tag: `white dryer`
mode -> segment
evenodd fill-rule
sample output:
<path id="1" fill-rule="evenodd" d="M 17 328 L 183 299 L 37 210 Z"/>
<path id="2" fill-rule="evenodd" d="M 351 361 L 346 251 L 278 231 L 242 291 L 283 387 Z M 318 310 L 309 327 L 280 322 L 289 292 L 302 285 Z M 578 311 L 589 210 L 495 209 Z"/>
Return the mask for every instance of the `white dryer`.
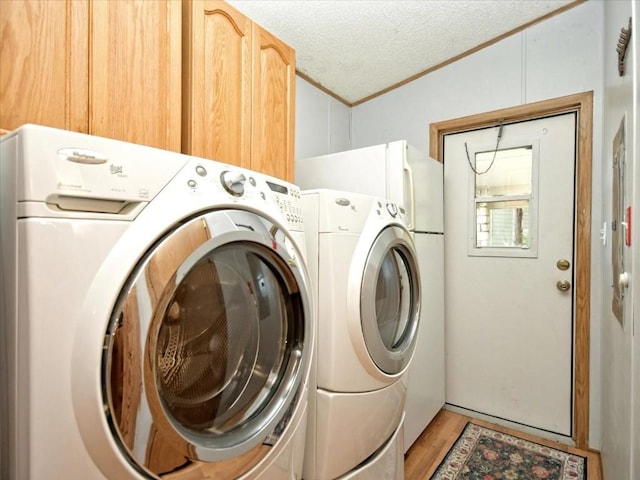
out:
<path id="1" fill-rule="evenodd" d="M 316 327 L 304 257 L 304 234 L 297 186 L 225 164 L 93 136 L 28 125 L 0 139 L 2 307 L 1 338 L 2 392 L 8 392 L 1 405 L 1 478 L 94 479 L 281 479 L 301 476 L 306 428 L 308 380 Z"/>
<path id="2" fill-rule="evenodd" d="M 310 415 L 303 477 L 307 480 L 323 480 L 339 478 L 382 479 L 396 480 L 404 478 L 403 462 L 402 423 L 406 386 L 403 377 L 409 366 L 416 344 L 420 307 L 420 279 L 413 240 L 406 226 L 403 212 L 393 202 L 372 196 L 334 190 L 322 189 L 301 192 L 307 242 L 308 264 L 318 308 L 317 358 L 311 376 Z"/>

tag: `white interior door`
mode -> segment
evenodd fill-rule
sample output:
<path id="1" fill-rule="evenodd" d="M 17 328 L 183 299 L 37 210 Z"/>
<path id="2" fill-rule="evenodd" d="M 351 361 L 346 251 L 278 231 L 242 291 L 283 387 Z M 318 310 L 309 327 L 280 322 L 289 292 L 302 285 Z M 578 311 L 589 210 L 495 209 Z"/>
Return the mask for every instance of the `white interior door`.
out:
<path id="1" fill-rule="evenodd" d="M 446 135 L 444 145 L 445 197 L 445 240 L 446 400 L 448 404 L 564 436 L 572 436 L 574 207 L 576 114 L 567 114 L 468 132 Z"/>

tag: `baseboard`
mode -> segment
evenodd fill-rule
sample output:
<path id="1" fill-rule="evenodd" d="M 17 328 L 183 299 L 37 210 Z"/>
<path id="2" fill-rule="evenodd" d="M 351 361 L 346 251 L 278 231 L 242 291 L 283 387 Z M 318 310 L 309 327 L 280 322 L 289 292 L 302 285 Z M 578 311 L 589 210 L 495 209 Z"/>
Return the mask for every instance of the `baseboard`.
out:
<path id="1" fill-rule="evenodd" d="M 443 409 L 447 410 L 474 418 L 489 422 L 518 431 L 533 435 L 569 446 L 575 447 L 575 442 L 573 438 L 544 430 L 537 429 L 526 425 L 514 422 L 498 417 L 493 416 L 446 403 Z"/>

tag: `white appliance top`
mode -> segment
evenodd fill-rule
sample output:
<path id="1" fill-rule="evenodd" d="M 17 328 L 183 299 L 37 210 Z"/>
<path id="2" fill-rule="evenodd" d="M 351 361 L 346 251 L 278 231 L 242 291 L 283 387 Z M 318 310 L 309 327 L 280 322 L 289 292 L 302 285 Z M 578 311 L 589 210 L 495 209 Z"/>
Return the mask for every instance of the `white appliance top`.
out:
<path id="1" fill-rule="evenodd" d="M 24 125 L 1 140 L 6 143 L 15 137 L 20 161 L 19 166 L 22 170 L 19 174 L 18 201 L 47 201 L 51 195 L 66 195 L 109 200 L 147 201 L 153 198 L 188 161 L 188 156 L 155 148 L 74 132 L 35 125 Z"/>
<path id="2" fill-rule="evenodd" d="M 404 139 L 394 142 L 302 159 L 296 161 L 296 182 L 303 190 L 312 189 L 335 189 L 365 194 L 388 199 L 408 211 L 408 228 L 413 231 L 427 233 L 443 233 L 443 165 L 410 145 Z"/>
<path id="3" fill-rule="evenodd" d="M 224 199 L 237 202 L 251 203 L 276 210 L 292 231 L 303 231 L 303 223 L 299 187 L 277 178 L 222 163 L 146 146 L 101 137 L 36 125 L 25 125 L 0 138 L 2 157 L 13 157 L 17 165 L 16 199 L 19 217 L 34 216 L 77 218 L 114 217 L 124 220 L 131 220 L 174 179 L 186 190 L 199 197 L 197 201 L 213 204 Z M 183 202 L 190 197 L 180 197 Z M 10 158 L 2 158 L 3 163 Z"/>

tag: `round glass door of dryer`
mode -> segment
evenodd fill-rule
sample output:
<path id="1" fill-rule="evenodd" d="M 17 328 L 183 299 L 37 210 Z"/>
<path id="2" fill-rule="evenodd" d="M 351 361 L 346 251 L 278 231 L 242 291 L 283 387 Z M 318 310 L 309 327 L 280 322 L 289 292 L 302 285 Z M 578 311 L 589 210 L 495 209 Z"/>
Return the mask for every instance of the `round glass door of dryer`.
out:
<path id="1" fill-rule="evenodd" d="M 299 391 L 309 367 L 311 346 L 310 313 L 305 281 L 297 259 L 291 256 L 291 239 L 276 224 L 256 214 L 238 210 L 219 210 L 191 219 L 167 235 L 152 248 L 136 268 L 116 307 L 106 335 L 103 359 L 103 391 L 109 425 L 122 451 L 133 466 L 145 475 L 154 477 L 191 478 L 235 478 L 250 470 L 267 456 L 287 425 L 299 401 Z"/>
<path id="2" fill-rule="evenodd" d="M 416 343 L 420 309 L 420 283 L 417 259 L 413 243 L 408 232 L 398 226 L 391 226 L 384 229 L 376 238 L 371 248 L 365 265 L 361 291 L 360 306 L 362 331 L 367 349 L 372 360 L 380 370 L 390 375 L 399 374 L 406 369 L 411 359 Z"/>

